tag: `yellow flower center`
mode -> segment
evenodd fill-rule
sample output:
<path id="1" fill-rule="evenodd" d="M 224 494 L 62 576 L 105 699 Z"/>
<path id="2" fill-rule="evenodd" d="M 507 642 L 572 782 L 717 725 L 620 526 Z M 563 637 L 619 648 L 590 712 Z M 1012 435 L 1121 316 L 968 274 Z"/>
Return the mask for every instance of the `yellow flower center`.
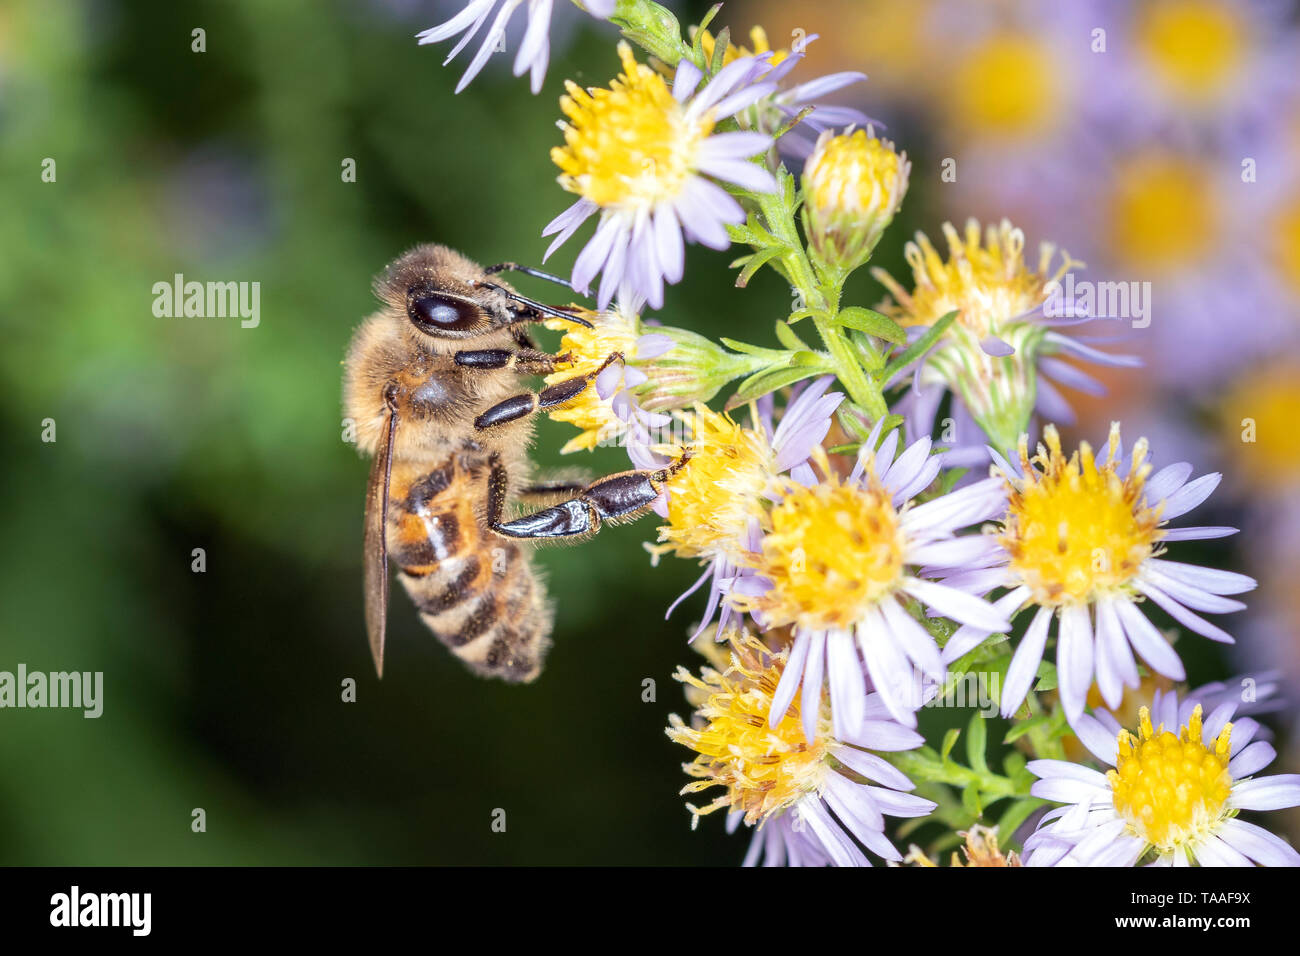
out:
<path id="1" fill-rule="evenodd" d="M 765 436 L 741 425 L 699 403 L 692 414 L 683 416 L 693 436 L 686 446 L 675 450 L 676 455 L 689 448 L 693 455 L 689 467 L 679 470 L 666 485 L 669 493 L 667 523 L 659 528 L 660 552 L 670 551 L 683 558 L 710 557 L 720 553 L 739 554 L 750 519 L 762 514 L 762 497 L 775 478 L 775 456 Z"/>
<path id="2" fill-rule="evenodd" d="M 1086 696 L 1086 706 L 1091 709 L 1105 708 L 1113 714 L 1121 726 L 1128 726 L 1138 722 L 1141 708 L 1151 706 L 1157 691 L 1168 692 L 1174 687 L 1174 682 L 1162 675 L 1152 673 L 1140 676 L 1138 688 L 1124 687 L 1120 703 L 1116 708 L 1108 707 L 1096 682 L 1091 684 Z M 1061 739 L 1067 760 L 1077 763 L 1085 763 L 1091 759 L 1090 753 L 1076 735 L 1070 733 Z M 1046 696 L 1051 701 L 1055 692 L 1048 692 Z"/>
<path id="3" fill-rule="evenodd" d="M 676 198 L 694 171 L 696 151 L 715 125 L 711 113 L 690 119 L 685 109 L 673 97 L 663 78 L 649 67 L 636 61 L 628 44 L 620 43 L 618 48 L 624 71 L 607 89 L 584 90 L 569 80 L 566 84 L 567 95 L 561 98 L 561 107 L 569 121 L 562 126 L 567 144 L 552 149 L 551 158 L 562 171 L 558 181 L 564 188 L 604 207 L 647 209 L 664 200 Z"/>
<path id="4" fill-rule="evenodd" d="M 1106 773 L 1112 787 L 1114 806 L 1131 830 L 1164 854 L 1213 830 L 1223 818 L 1233 781 L 1229 769 L 1231 724 L 1225 725 L 1218 737 L 1207 745 L 1202 740 L 1202 708 L 1197 704 L 1186 726 L 1176 735 L 1161 726 L 1153 730 L 1148 707 L 1141 710 L 1140 737 L 1123 730 L 1118 736 L 1118 756 L 1116 768 Z"/>
<path id="5" fill-rule="evenodd" d="M 1276 261 L 1279 271 L 1295 293 L 1300 294 L 1300 193 L 1291 197 L 1282 206 L 1275 220 L 1276 235 L 1275 240 Z"/>
<path id="6" fill-rule="evenodd" d="M 686 795 L 719 785 L 727 791 L 702 808 L 689 807 L 696 817 L 724 808 L 743 812 L 750 826 L 792 806 L 802 795 L 819 789 L 830 766 L 828 759 L 831 745 L 829 712 L 823 703 L 816 738 L 810 745 L 805 739 L 797 700 L 774 729 L 768 726 L 771 703 L 787 658 L 785 652 L 771 652 L 751 636 L 731 637 L 731 663 L 723 672 L 706 666 L 698 678 L 680 666 L 675 676 L 703 699 L 690 726 L 672 714 L 667 735 L 699 755 L 683 768 L 694 780 L 681 791 Z"/>
<path id="7" fill-rule="evenodd" d="M 809 160 L 804 173 L 805 181 L 810 187 L 810 201 L 827 215 L 877 215 L 883 212 L 892 215 L 900 178 L 900 158 L 891 143 L 868 135 L 864 129 L 858 129 L 852 133 L 831 137 L 820 143 L 817 150 Z"/>
<path id="8" fill-rule="evenodd" d="M 1192 265 L 1210 250 L 1217 233 L 1218 210 L 1209 180 L 1204 170 L 1191 161 L 1168 154 L 1153 153 L 1134 157 L 1120 172 L 1109 200 L 1111 237 L 1116 259 L 1125 262 L 1134 269 L 1172 269 Z"/>
<path id="9" fill-rule="evenodd" d="M 1049 272 L 1056 248 L 1050 243 L 1041 243 L 1036 270 L 1031 270 L 1024 257 L 1025 234 L 1005 219 L 998 226 L 988 226 L 981 243 L 980 223 L 973 219 L 967 221 L 963 236 L 948 222 L 942 227 L 950 252 L 946 262 L 923 233 L 905 247 L 905 256 L 913 272 L 915 288 L 909 293 L 883 270 L 873 270 L 873 274 L 890 292 L 894 301 L 882 304 L 881 309 L 905 326 L 930 325 L 953 310 L 959 310 L 958 323 L 980 339 L 998 333 L 1004 322 L 1039 306 L 1047 298 L 1046 284 L 1061 279 L 1069 269 L 1083 265 L 1063 253 L 1057 269 Z"/>
<path id="10" fill-rule="evenodd" d="M 1139 49 L 1168 87 L 1175 93 L 1189 100 L 1205 100 L 1221 90 L 1246 57 L 1248 39 L 1239 15 L 1228 4 L 1211 0 L 1166 0 L 1143 5 L 1136 35 Z"/>
<path id="11" fill-rule="evenodd" d="M 635 356 L 636 343 L 640 333 L 637 317 L 616 311 L 598 312 L 582 309 L 582 314 L 594 327 L 587 328 L 557 319 L 548 320 L 545 324 L 549 329 L 566 331 L 558 351 L 572 355 L 572 362 L 545 377 L 545 382 L 549 385 L 595 371 L 615 352 L 622 352 L 629 363 Z M 580 393 L 574 400 L 548 412 L 548 417 L 555 421 L 572 424 L 581 430 L 580 434 L 569 440 L 561 450 L 562 455 L 579 450 L 593 450 L 598 444 L 615 439 L 627 429 L 626 424 L 614 413 L 611 400 L 602 400 L 593 384 Z"/>
<path id="12" fill-rule="evenodd" d="M 957 67 L 950 88 L 952 92 L 951 112 L 954 120 L 983 136 L 1033 136 L 1052 126 L 1056 121 L 1060 82 L 1052 53 L 1037 39 L 1027 34 L 1006 32 L 994 35 L 972 51 Z"/>
<path id="13" fill-rule="evenodd" d="M 1293 362 L 1255 371 L 1230 392 L 1224 402 L 1224 442 L 1234 455 L 1239 471 L 1260 484 L 1281 488 L 1293 485 L 1300 471 L 1300 431 L 1295 426 L 1295 412 L 1300 406 L 1300 369 Z"/>
<path id="14" fill-rule="evenodd" d="M 1144 463 L 1147 449 L 1145 438 L 1134 448 L 1130 473 L 1124 479 L 1117 474 L 1119 433 L 1118 423 L 1111 430 L 1107 460 L 1099 465 L 1086 441 L 1068 460 L 1062 453 L 1059 435 L 1052 425 L 1043 430 L 1046 444 L 1033 459 L 1029 459 L 1026 439 L 1021 438 L 1020 451 L 1025 480 L 1008 480 L 1010 499 L 1001 539 L 1010 557 L 1010 570 L 1032 590 L 1033 602 L 1047 607 L 1091 602 L 1103 594 L 1126 588 L 1145 560 L 1153 555 L 1159 535 L 1158 509 L 1146 507 L 1143 482 L 1151 467 Z"/>
<path id="15" fill-rule="evenodd" d="M 772 589 L 760 598 L 734 598 L 744 609 L 759 609 L 773 626 L 793 624 L 812 629 L 848 627 L 861 620 L 868 610 L 897 588 L 903 575 L 904 535 L 888 491 L 875 480 L 866 488 L 842 484 L 834 478 L 810 487 L 794 486 L 770 514 L 770 529 L 763 538 L 760 555 L 751 555 L 752 566 L 772 583 Z"/>

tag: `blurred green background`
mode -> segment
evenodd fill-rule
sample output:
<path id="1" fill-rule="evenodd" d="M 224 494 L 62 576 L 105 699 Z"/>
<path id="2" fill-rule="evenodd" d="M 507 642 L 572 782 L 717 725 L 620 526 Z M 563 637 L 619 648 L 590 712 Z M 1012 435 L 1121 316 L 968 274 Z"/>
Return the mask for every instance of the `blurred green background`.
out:
<path id="1" fill-rule="evenodd" d="M 541 226 L 568 205 L 549 159 L 563 78 L 602 84 L 615 72 L 614 29 L 573 15 L 557 23 L 547 84 L 538 98 L 496 62 L 459 97 L 451 92 L 469 55 L 443 70 L 446 47 L 418 48 L 412 34 L 446 18 L 448 4 L 234 0 L 189 3 L 50 0 L 0 6 L 0 323 L 3 549 L 0 553 L 0 669 L 104 671 L 104 712 L 8 710 L 0 715 L 0 864 L 735 863 L 745 850 L 714 818 L 694 833 L 678 792 L 685 752 L 663 737 L 667 714 L 685 709 L 672 669 L 694 660 L 683 639 L 695 603 L 665 625 L 663 609 L 695 576 L 684 561 L 652 569 L 640 543 L 653 537 L 652 520 L 608 531 L 580 547 L 540 552 L 558 608 L 554 649 L 542 679 L 523 688 L 475 679 L 426 632 L 401 590 L 393 592 L 386 679 L 375 680 L 363 631 L 360 578 L 361 511 L 367 465 L 341 437 L 340 363 L 353 327 L 373 308 L 370 277 L 417 241 L 447 242 L 479 261 L 542 261 Z M 767 342 L 790 297 L 769 275 L 736 292 L 723 254 L 694 249 L 661 314 L 670 323 Z M 261 282 L 261 326 L 243 330 L 237 319 L 155 318 L 152 285 L 178 273 L 189 279 Z M 926 222 L 926 182 L 920 182 L 878 258 L 897 274 L 902 240 Z M 544 421 L 535 457 L 552 466 L 571 428 Z M 919 166 L 929 161 L 924 129 L 892 128 Z M 563 461 L 601 471 L 627 467 L 618 449 Z M 748 30 L 749 6 L 730 1 L 719 22 Z M 700 17 L 708 4 L 675 3 L 684 23 Z M 580 244 L 572 241 L 551 263 L 564 272 Z M 1221 676 L 1212 659 L 1192 660 L 1204 680 Z M 357 680 L 358 702 L 341 702 L 343 679 Z M 207 832 L 191 832 L 192 809 L 206 810 Z M 191 572 L 192 549 L 205 549 L 207 572 Z M 206 53 L 191 52 L 193 28 L 206 30 Z M 549 299 L 556 291 L 524 278 L 519 286 Z M 41 181 L 43 159 L 56 160 L 57 181 Z M 507 811 L 506 833 L 490 829 L 496 807 Z M 41 441 L 44 419 L 56 421 L 57 442 Z M 346 158 L 356 160 L 356 183 L 340 178 Z M 642 701 L 644 679 L 657 681 L 657 700 Z"/>

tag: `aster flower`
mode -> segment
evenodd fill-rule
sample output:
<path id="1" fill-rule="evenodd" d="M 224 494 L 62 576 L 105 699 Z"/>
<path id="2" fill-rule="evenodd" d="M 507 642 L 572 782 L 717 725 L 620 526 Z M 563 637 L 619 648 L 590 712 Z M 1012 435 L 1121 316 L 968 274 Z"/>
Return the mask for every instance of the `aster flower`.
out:
<path id="1" fill-rule="evenodd" d="M 1088 321 L 1088 317 L 1070 318 L 1071 311 L 1063 305 L 1064 318 L 1044 317 L 1044 306 L 1054 293 L 1059 297 L 1059 281 L 1077 263 L 1064 253 L 1054 269 L 1055 246 L 1042 243 L 1036 268 L 1031 269 L 1024 259 L 1025 234 L 1005 220 L 981 233 L 979 223 L 971 218 L 962 237 L 950 223 L 943 226 L 950 254 L 945 262 L 923 233 L 904 248 L 916 284 L 910 293 L 880 268 L 871 272 L 892 294 L 878 307 L 917 338 L 942 317 L 955 310 L 959 314 L 914 374 L 914 388 L 920 393 L 909 411 L 909 429 L 912 435 L 930 435 L 944 389 L 953 392 L 999 452 L 1010 450 L 1036 409 L 1056 421 L 1072 422 L 1070 408 L 1049 380 L 1090 391 L 1100 391 L 1100 382 L 1057 357 L 1065 355 L 1115 367 L 1141 364 L 1130 356 L 1108 355 L 1058 331 L 1054 326 Z"/>
<path id="2" fill-rule="evenodd" d="M 723 582 L 744 574 L 739 561 L 751 545 L 753 536 L 776 482 L 787 472 L 810 476 L 807 459 L 831 429 L 831 417 L 845 397 L 839 392 L 827 392 L 832 380 L 828 375 L 807 386 L 789 402 L 779 423 L 773 429 L 769 401 L 751 429 L 701 405 L 683 419 L 690 431 L 686 442 L 669 450 L 674 458 L 689 450 L 692 456 L 689 467 L 679 470 L 666 485 L 666 500 L 656 509 L 667 521 L 658 530 L 659 543 L 651 549 L 656 558 L 666 553 L 707 563 L 703 575 L 668 608 L 668 614 L 706 582 L 710 585 L 708 602 L 695 638 L 711 623 L 721 604 Z M 729 622 L 733 609 L 722 605 L 721 627 Z"/>
<path id="3" fill-rule="evenodd" d="M 569 356 L 569 362 L 546 377 L 545 382 L 550 385 L 604 368 L 597 376 L 593 387 L 583 391 L 573 400 L 549 412 L 551 420 L 572 424 L 581 430 L 580 434 L 569 440 L 561 450 L 562 454 L 587 450 L 622 439 L 630 444 L 647 445 L 651 442 L 651 430 L 670 423 L 668 416 L 647 411 L 640 404 L 633 391 L 649 380 L 645 367 L 672 350 L 673 342 L 668 337 L 644 327 L 639 317 L 640 301 L 620 301 L 615 309 L 602 311 L 577 310 L 590 324 L 590 328 L 559 320 L 547 321 L 548 328 L 566 331 L 558 349 Z M 622 353 L 624 361 L 606 365 L 607 359 L 613 353 Z"/>
<path id="4" fill-rule="evenodd" d="M 1067 805 L 1048 813 L 1026 844 L 1028 866 L 1133 866 L 1148 857 L 1157 866 L 1300 866 L 1300 855 L 1282 839 L 1253 824 L 1237 819 L 1239 810 L 1271 810 L 1300 805 L 1300 774 L 1253 777 L 1277 756 L 1272 746 L 1254 738 L 1254 722 L 1231 723 L 1233 704 L 1221 704 L 1206 718 L 1199 702 L 1168 700 L 1154 718 L 1148 707 L 1141 710 L 1138 735 L 1122 730 L 1114 736 L 1090 716 L 1078 724 L 1082 741 L 1109 770 L 1103 773 L 1065 761 L 1035 760 L 1027 767 L 1040 778 L 1033 786 L 1032 795 Z"/>
<path id="5" fill-rule="evenodd" d="M 662 304 L 663 284 L 680 281 L 684 267 L 684 238 L 719 250 L 731 244 L 725 226 L 744 221 L 744 209 L 717 181 L 755 192 L 773 192 L 777 185 L 770 173 L 747 161 L 769 147 L 772 137 L 751 131 L 714 133 L 715 124 L 772 92 L 774 85 L 760 78 L 770 67 L 765 57 L 737 59 L 697 89 L 704 74 L 687 60 L 678 65 L 671 91 L 659 73 L 636 61 L 627 43 L 618 44 L 624 72 L 609 87 L 584 90 L 570 81 L 560 104 L 569 121 L 562 125 L 566 145 L 552 149 L 552 159 L 561 170 L 560 185 L 581 198 L 544 228 L 543 235 L 558 234 L 547 251 L 547 258 L 589 218 L 599 212 L 597 230 L 574 262 L 572 286 L 585 293 L 597 274 L 602 275 L 596 298 L 603 309 L 621 288 L 642 296 L 656 309 Z"/>
<path id="6" fill-rule="evenodd" d="M 802 684 L 805 716 L 828 680 L 837 733 L 856 725 L 868 690 L 866 678 L 896 721 L 914 727 L 927 681 L 941 682 L 947 672 L 932 634 L 909 612 L 908 599 L 960 623 L 992 632 L 1009 630 L 1006 614 L 965 591 L 918 577 L 913 569 L 927 565 L 961 565 L 988 552 L 990 544 L 979 535 L 959 537 L 955 533 L 1001 511 L 1003 497 L 997 481 L 990 479 L 917 505 L 912 500 L 931 485 L 940 471 L 943 456 L 932 456 L 930 438 L 917 440 L 894 459 L 899 433 L 893 430 L 875 453 L 878 424 L 847 481 L 829 472 L 821 481 L 803 485 L 789 481 L 782 497 L 766 516 L 762 538 L 744 560 L 754 575 L 726 583 L 732 606 L 751 612 L 764 628 L 791 626 L 794 636 L 789 662 L 773 701 L 772 721 L 782 720 Z M 816 729 L 809 723 L 805 729 L 810 738 Z"/>
<path id="7" fill-rule="evenodd" d="M 420 46 L 435 43 L 463 34 L 443 65 L 449 63 L 474 37 L 500 2 L 500 7 L 482 43 L 455 89 L 458 94 L 475 78 L 495 51 L 504 48 L 505 33 L 511 17 L 524 0 L 470 0 L 460 12 L 450 19 L 418 34 L 417 39 Z M 527 27 L 513 64 L 513 72 L 517 77 L 529 71 L 532 91 L 535 95 L 540 91 L 549 61 L 549 30 L 554 0 L 527 0 Z M 578 5 L 595 17 L 605 19 L 613 13 L 617 0 L 585 0 Z"/>
<path id="8" fill-rule="evenodd" d="M 813 111 L 781 136 L 777 148 L 801 159 L 812 153 L 816 135 L 835 127 L 879 125 L 864 113 L 854 108 L 820 103 L 821 97 L 866 80 L 866 74 L 856 71 L 841 71 L 811 79 L 789 88 L 777 88 L 773 93 L 737 114 L 737 120 L 743 128 L 773 135 L 797 117 L 801 111 L 811 106 Z M 724 66 L 740 58 L 770 54 L 772 69 L 762 77 L 767 83 L 780 84 L 801 61 L 808 46 L 820 37 L 816 34 L 804 37 L 799 51 L 775 50 L 771 47 L 765 29 L 756 25 L 750 31 L 751 48 L 730 43 L 723 55 Z M 717 40 L 707 29 L 701 33 L 701 45 L 706 61 L 713 61 Z M 801 127 L 807 127 L 813 135 L 806 134 Z"/>
<path id="9" fill-rule="evenodd" d="M 1097 739 L 1097 726 L 1112 738 L 1127 726 L 1137 726 L 1142 709 L 1148 709 L 1156 722 L 1172 728 L 1186 724 L 1195 706 L 1199 705 L 1212 716 L 1231 713 L 1239 718 L 1234 721 L 1234 733 L 1244 739 L 1246 735 L 1257 740 L 1271 740 L 1271 731 L 1247 715 L 1279 710 L 1285 703 L 1279 696 L 1281 675 L 1276 672 L 1264 672 L 1241 676 L 1236 680 L 1211 682 L 1192 689 L 1177 690 L 1157 675 L 1143 678 L 1137 690 L 1125 693 L 1120 707 L 1112 710 L 1097 705 L 1083 718 L 1085 731 Z"/>
<path id="10" fill-rule="evenodd" d="M 1027 606 L 1037 609 L 1013 657 L 1002 691 L 1002 714 L 1008 717 L 1018 709 L 1033 683 L 1054 618 L 1060 618 L 1056 664 L 1061 701 L 1072 725 L 1080 718 L 1094 674 L 1103 699 L 1113 708 L 1119 705 L 1124 686 L 1137 687 L 1138 676 L 1133 649 L 1157 672 L 1177 681 L 1185 677 L 1182 663 L 1170 644 L 1138 607 L 1145 597 L 1185 627 L 1211 639 L 1231 643 L 1231 636 L 1193 611 L 1222 613 L 1243 609 L 1243 603 L 1222 596 L 1252 590 L 1256 581 L 1244 575 L 1162 559 L 1167 542 L 1224 537 L 1237 529 L 1221 527 L 1167 528 L 1166 524 L 1206 501 L 1222 477 L 1214 473 L 1189 481 L 1193 467 L 1185 462 L 1167 466 L 1153 475 L 1145 439 L 1138 441 L 1128 462 L 1123 461 L 1118 422 L 1111 429 L 1105 461 L 1098 462 L 1086 441 L 1067 459 L 1054 426 L 1047 426 L 1037 454 L 1030 459 L 1026 439 L 1021 439 L 1018 467 L 995 455 L 1010 498 L 995 539 L 1000 545 L 985 568 L 973 567 L 946 580 L 982 593 L 999 586 L 1011 589 L 996 604 L 1010 613 Z M 944 658 L 950 661 L 976 647 L 986 637 L 976 628 L 962 628 L 946 644 Z"/>
<path id="11" fill-rule="evenodd" d="M 748 634 L 730 637 L 730 665 L 722 669 L 705 666 L 698 677 L 681 667 L 675 676 L 686 685 L 697 706 L 691 724 L 672 714 L 667 736 L 699 754 L 683 768 L 694 779 L 681 792 L 688 795 L 721 786 L 725 791 L 701 808 L 689 805 L 695 826 L 701 816 L 727 809 L 729 832 L 743 824 L 756 828 L 745 863 L 772 865 L 871 865 L 859 845 L 887 860 L 901 860 L 901 854 L 884 835 L 884 816 L 913 817 L 926 816 L 936 804 L 911 794 L 912 781 L 876 753 L 913 749 L 924 742 L 918 733 L 892 721 L 876 694 L 865 698 L 858 719 L 845 733 L 835 733 L 826 700 L 814 700 L 812 716 L 800 715 L 797 705 L 780 719 L 769 720 L 774 694 L 787 660 L 786 650 L 772 651 Z M 805 741 L 802 728 L 812 723 L 815 734 Z"/>
<path id="12" fill-rule="evenodd" d="M 1108 37 L 1112 50 L 1113 67 L 1098 72 L 1085 108 L 1122 136 L 1148 138 L 1154 133 L 1195 150 L 1209 141 L 1225 147 L 1234 156 L 1257 145 L 1261 134 L 1277 123 L 1277 105 L 1295 96 L 1300 88 L 1294 65 L 1300 45 L 1287 5 L 1261 0 L 1148 0 L 1125 9 L 1126 16 L 1112 18 Z"/>

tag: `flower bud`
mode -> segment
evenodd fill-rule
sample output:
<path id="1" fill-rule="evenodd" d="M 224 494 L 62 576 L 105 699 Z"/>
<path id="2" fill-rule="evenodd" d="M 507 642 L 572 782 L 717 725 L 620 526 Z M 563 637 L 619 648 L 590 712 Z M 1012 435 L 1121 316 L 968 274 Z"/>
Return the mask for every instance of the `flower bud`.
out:
<path id="1" fill-rule="evenodd" d="M 722 387 L 739 376 L 753 370 L 751 359 L 747 356 L 730 353 L 709 339 L 689 330 L 668 326 L 646 326 L 638 350 L 638 360 L 632 364 L 646 375 L 646 381 L 632 390 L 640 405 L 648 411 L 661 411 L 692 406 L 695 402 L 706 402 L 713 398 Z"/>
<path id="2" fill-rule="evenodd" d="M 821 135 L 803 173 L 805 229 L 814 253 L 827 266 L 849 272 L 865 263 L 899 208 L 907 189 L 910 166 L 905 153 L 899 154 L 889 141 L 874 137 L 869 130 L 858 130 L 834 136 L 828 131 Z"/>

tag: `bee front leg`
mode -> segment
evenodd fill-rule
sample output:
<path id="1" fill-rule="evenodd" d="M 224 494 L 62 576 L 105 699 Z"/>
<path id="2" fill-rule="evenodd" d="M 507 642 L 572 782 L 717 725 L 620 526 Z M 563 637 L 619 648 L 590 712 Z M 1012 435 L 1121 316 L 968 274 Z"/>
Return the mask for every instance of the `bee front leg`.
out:
<path id="1" fill-rule="evenodd" d="M 588 373 L 558 382 L 538 392 L 525 392 L 507 399 L 490 408 L 475 419 L 474 425 L 477 430 L 482 431 L 520 420 L 538 412 L 562 406 L 575 399 L 593 383 L 600 373 L 613 364 L 624 360 L 623 352 L 615 352 L 610 354 L 600 366 Z"/>
<path id="2" fill-rule="evenodd" d="M 493 461 L 489 478 L 488 520 L 491 530 L 505 537 L 539 539 L 580 537 L 597 532 L 603 523 L 630 520 L 645 512 L 663 491 L 665 483 L 690 460 L 689 452 L 661 469 L 630 471 L 608 476 L 589 484 L 573 497 L 556 505 L 510 521 L 502 521 L 508 490 L 508 477 L 498 458 Z"/>
<path id="3" fill-rule="evenodd" d="M 455 353 L 454 360 L 457 367 L 480 370 L 513 370 L 524 374 L 539 375 L 549 374 L 572 359 L 568 353 L 559 356 L 555 356 L 530 347 L 524 347 L 519 349 L 497 349 L 463 350 Z"/>

